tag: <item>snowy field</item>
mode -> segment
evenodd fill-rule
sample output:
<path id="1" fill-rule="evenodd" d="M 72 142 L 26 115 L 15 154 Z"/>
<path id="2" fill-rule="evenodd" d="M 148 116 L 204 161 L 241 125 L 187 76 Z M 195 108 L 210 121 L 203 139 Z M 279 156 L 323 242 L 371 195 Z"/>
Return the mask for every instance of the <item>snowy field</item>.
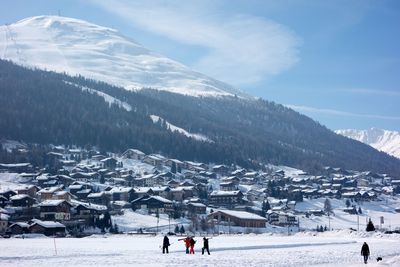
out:
<path id="1" fill-rule="evenodd" d="M 202 241 L 201 237 L 197 238 L 196 255 L 185 255 L 183 241 L 177 241 L 178 237 L 171 237 L 170 255 L 162 255 L 160 247 L 162 240 L 162 236 L 136 236 L 126 235 L 89 237 L 80 239 L 66 238 L 53 239 L 44 237 L 23 239 L 19 238 L 0 239 L 0 266 L 23 266 L 27 267 L 36 266 L 143 266 L 365 266 L 360 255 L 361 244 L 365 241 L 369 243 L 371 251 L 371 259 L 368 266 L 400 266 L 400 235 L 382 235 L 377 233 L 371 234 L 342 231 L 335 231 L 316 235 L 309 233 L 299 233 L 293 236 L 269 235 L 249 235 L 215 236 L 210 241 L 210 247 L 211 255 L 201 255 L 200 250 Z M 384 258 L 378 264 L 375 259 L 378 255 Z M 55 253 L 54 240 L 57 248 L 57 256 Z"/>

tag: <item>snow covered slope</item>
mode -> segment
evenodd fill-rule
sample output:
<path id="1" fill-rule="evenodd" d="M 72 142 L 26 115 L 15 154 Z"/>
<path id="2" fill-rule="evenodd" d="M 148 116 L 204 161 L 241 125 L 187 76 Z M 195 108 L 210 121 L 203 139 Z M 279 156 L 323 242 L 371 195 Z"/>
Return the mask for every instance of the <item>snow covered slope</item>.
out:
<path id="1" fill-rule="evenodd" d="M 387 153 L 400 159 L 400 132 L 384 130 L 375 128 L 372 128 L 368 130 L 357 130 L 353 129 L 337 130 L 335 131 L 336 133 L 359 141 L 369 145 L 376 149 Z"/>
<path id="2" fill-rule="evenodd" d="M 243 93 L 226 84 L 194 71 L 179 63 L 155 53 L 147 49 L 113 29 L 107 28 L 76 19 L 56 16 L 38 16 L 24 19 L 13 24 L 0 26 L 0 58 L 11 60 L 18 64 L 66 73 L 73 75 L 79 74 L 87 77 L 123 87 L 129 90 L 148 88 L 163 90 L 194 96 L 211 96 L 236 95 L 246 97 Z"/>

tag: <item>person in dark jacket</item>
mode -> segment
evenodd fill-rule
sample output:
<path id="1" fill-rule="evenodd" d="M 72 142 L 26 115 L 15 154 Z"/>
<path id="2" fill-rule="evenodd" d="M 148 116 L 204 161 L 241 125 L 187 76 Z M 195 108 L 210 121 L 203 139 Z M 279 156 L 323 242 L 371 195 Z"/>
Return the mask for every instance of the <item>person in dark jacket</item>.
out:
<path id="1" fill-rule="evenodd" d="M 196 242 L 193 238 L 194 237 L 191 237 L 190 242 L 190 253 L 188 254 L 195 254 L 194 250 L 194 246 Z"/>
<path id="2" fill-rule="evenodd" d="M 361 254 L 364 258 L 364 263 L 367 264 L 368 258 L 370 254 L 370 252 L 368 244 L 365 241 L 364 244 L 362 246 L 361 250 Z"/>
<path id="3" fill-rule="evenodd" d="M 209 238 L 203 237 L 203 242 L 202 255 L 204 255 L 205 250 L 207 251 L 208 255 L 210 255 L 209 248 Z"/>
<path id="4" fill-rule="evenodd" d="M 163 245 L 163 255 L 166 251 L 167 255 L 169 253 L 168 248 L 170 246 L 169 239 L 167 236 L 167 235 L 164 236 Z"/>

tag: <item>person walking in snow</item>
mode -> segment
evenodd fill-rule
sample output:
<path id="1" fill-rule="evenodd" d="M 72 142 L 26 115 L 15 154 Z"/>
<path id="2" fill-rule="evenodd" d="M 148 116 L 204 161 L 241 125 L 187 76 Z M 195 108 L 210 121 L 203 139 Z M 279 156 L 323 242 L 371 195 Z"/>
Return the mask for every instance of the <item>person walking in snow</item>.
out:
<path id="1" fill-rule="evenodd" d="M 163 249 L 163 253 L 164 255 L 166 251 L 167 255 L 169 253 L 168 248 L 170 246 L 169 239 L 166 234 L 164 237 L 163 243 L 163 247 L 162 251 Z"/>
<path id="2" fill-rule="evenodd" d="M 189 254 L 195 254 L 194 250 L 194 246 L 196 242 L 193 238 L 192 236 L 190 239 L 190 250 Z"/>
<path id="3" fill-rule="evenodd" d="M 364 244 L 362 246 L 361 250 L 361 254 L 364 258 L 364 262 L 366 265 L 370 254 L 370 252 L 369 247 L 367 243 L 365 241 Z"/>
<path id="4" fill-rule="evenodd" d="M 202 255 L 204 255 L 205 250 L 207 251 L 208 255 L 210 255 L 209 248 L 209 243 L 208 241 L 210 238 L 203 237 L 203 242 Z"/>
<path id="5" fill-rule="evenodd" d="M 190 241 L 190 237 L 188 236 L 182 241 L 184 241 L 186 249 L 186 254 L 189 254 Z"/>

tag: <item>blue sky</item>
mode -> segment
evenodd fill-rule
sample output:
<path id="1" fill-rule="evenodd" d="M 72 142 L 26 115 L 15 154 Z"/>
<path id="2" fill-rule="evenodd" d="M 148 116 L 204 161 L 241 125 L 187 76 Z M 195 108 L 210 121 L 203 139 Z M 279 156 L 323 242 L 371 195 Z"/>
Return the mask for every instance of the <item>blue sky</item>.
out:
<path id="1" fill-rule="evenodd" d="M 11 23 L 29 16 L 42 15 L 61 15 L 86 20 L 97 24 L 114 28 L 150 49 L 190 66 L 194 69 L 231 84 L 253 95 L 287 105 L 309 116 L 332 129 L 350 128 L 363 129 L 373 127 L 400 131 L 400 1 L 339 0 L 333 1 L 299 0 L 295 1 L 241 0 L 163 1 L 89 0 L 55 0 L 23 0 L 3 1 L 0 11 L 0 24 Z"/>

